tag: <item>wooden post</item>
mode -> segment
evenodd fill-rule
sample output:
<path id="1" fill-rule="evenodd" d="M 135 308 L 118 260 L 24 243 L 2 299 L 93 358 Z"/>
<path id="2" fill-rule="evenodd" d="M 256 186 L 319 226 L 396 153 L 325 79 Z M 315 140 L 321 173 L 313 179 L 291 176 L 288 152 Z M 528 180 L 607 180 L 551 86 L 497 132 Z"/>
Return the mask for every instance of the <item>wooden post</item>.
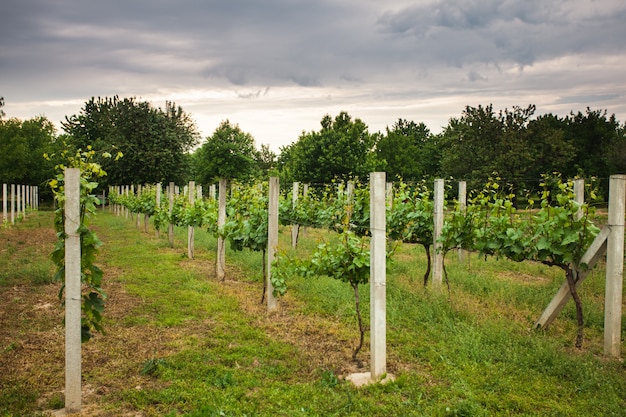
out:
<path id="1" fill-rule="evenodd" d="M 291 238 L 292 248 L 296 249 L 298 240 L 299 225 L 291 223 Z M 292 186 L 292 207 L 297 204 L 299 188 L 299 182 L 294 182 Z"/>
<path id="2" fill-rule="evenodd" d="M 169 211 L 170 219 L 173 210 L 175 187 L 174 182 L 170 182 L 168 188 Z M 174 246 L 174 225 L 170 222 L 168 228 L 168 238 L 169 246 L 172 247 Z"/>
<path id="3" fill-rule="evenodd" d="M 386 373 L 386 251 L 386 209 L 385 172 L 375 172 L 370 174 L 370 230 L 371 234 L 370 249 L 370 330 L 371 370 L 371 380 L 380 380 Z"/>
<path id="4" fill-rule="evenodd" d="M 81 411 L 81 258 L 80 237 L 78 230 L 80 223 L 80 170 L 76 168 L 67 168 L 65 172 L 65 235 L 65 361 L 65 412 L 70 413 L 76 413 Z"/>
<path id="5" fill-rule="evenodd" d="M 434 186 L 434 219 L 433 242 L 433 268 L 432 272 L 433 282 L 434 286 L 441 286 L 443 279 L 443 255 L 440 251 L 441 244 L 438 241 L 442 231 L 444 218 L 444 179 L 436 179 Z"/>
<path id="6" fill-rule="evenodd" d="M 225 280 L 225 241 L 222 235 L 223 229 L 226 222 L 226 206 L 227 180 L 222 177 L 219 181 L 218 212 L 218 225 L 217 223 L 218 231 L 217 249 L 216 270 L 216 275 L 219 280 Z"/>
<path id="7" fill-rule="evenodd" d="M 607 242 L 605 304 L 604 351 L 605 355 L 618 359 L 620 355 L 621 339 L 622 292 L 623 282 L 624 250 L 626 175 L 614 175 L 610 177 L 609 190 L 609 201 L 608 224 L 610 231 Z"/>
<path id="8" fill-rule="evenodd" d="M 458 185 L 458 194 L 459 210 L 463 213 L 465 213 L 467 205 L 467 185 L 466 181 L 460 181 Z M 459 247 L 458 254 L 459 262 L 464 262 L 468 255 L 467 251 Z"/>
<path id="9" fill-rule="evenodd" d="M 188 226 L 187 247 L 188 245 L 188 258 L 193 260 L 194 256 L 194 233 L 195 231 L 194 226 Z M 190 206 L 194 206 L 195 196 L 195 182 L 190 180 L 188 187 L 188 199 Z"/>
<path id="10" fill-rule="evenodd" d="M 271 282 L 272 264 L 275 258 L 278 245 L 278 236 L 279 222 L 278 216 L 279 194 L 279 181 L 278 177 L 270 177 L 269 182 L 268 226 L 268 237 L 267 260 L 267 280 L 266 285 L 267 307 L 267 312 L 277 308 L 277 302 L 273 292 L 274 290 Z"/>

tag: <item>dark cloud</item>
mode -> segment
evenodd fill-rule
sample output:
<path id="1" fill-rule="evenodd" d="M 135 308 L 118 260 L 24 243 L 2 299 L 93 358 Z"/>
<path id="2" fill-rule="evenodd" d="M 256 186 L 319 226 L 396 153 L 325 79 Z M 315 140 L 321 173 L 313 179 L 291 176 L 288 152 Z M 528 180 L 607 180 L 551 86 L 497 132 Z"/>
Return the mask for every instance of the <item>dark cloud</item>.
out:
<path id="1" fill-rule="evenodd" d="M 230 116 L 255 119 L 258 127 L 272 117 L 284 123 L 315 123 L 295 128 L 295 137 L 302 129 L 316 128 L 323 113 L 364 110 L 363 120 L 389 118 L 389 124 L 399 117 L 434 120 L 441 126 L 465 106 L 501 101 L 507 106 L 544 102 L 549 110 L 574 107 L 589 96 L 606 97 L 607 105 L 617 106 L 625 115 L 623 69 L 626 65 L 626 4 L 621 0 L 424 0 L 419 2 L 408 0 L 263 0 L 131 0 L 9 0 L 0 6 L 0 95 L 5 97 L 7 114 L 16 111 L 25 116 L 47 112 L 76 112 L 90 96 L 134 96 L 160 100 L 173 99 L 212 124 Z M 437 120 L 434 112 L 444 112 Z"/>

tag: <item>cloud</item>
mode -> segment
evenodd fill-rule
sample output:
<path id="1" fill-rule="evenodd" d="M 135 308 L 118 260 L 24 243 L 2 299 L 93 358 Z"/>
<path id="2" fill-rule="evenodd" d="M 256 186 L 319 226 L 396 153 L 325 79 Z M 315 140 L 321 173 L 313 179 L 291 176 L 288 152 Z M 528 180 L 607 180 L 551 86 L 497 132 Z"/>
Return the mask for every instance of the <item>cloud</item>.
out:
<path id="1" fill-rule="evenodd" d="M 4 3 L 0 17 L 0 96 L 5 96 L 7 114 L 25 118 L 44 113 L 55 121 L 76 113 L 91 96 L 133 96 L 153 101 L 157 107 L 172 99 L 195 117 L 204 134 L 210 134 L 224 118 L 248 127 L 259 143 L 285 144 L 296 139 L 302 130 L 317 129 L 322 116 L 345 110 L 369 124 L 371 131 L 382 130 L 400 117 L 426 123 L 435 132 L 466 105 L 494 103 L 496 108 L 537 104 L 537 112 L 581 110 L 590 102 L 626 118 L 623 72 L 626 65 L 626 4 L 621 0 L 481 0 L 342 0 L 238 0 L 228 1 L 206 0 L 111 0 L 104 2 L 72 0 L 21 0 Z"/>

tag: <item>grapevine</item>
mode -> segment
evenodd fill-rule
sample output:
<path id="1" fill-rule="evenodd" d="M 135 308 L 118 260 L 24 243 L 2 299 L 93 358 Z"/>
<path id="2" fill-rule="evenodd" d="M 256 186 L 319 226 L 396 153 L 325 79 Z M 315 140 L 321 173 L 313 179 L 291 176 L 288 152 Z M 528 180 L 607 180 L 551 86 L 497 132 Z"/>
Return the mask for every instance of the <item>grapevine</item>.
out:
<path id="1" fill-rule="evenodd" d="M 541 185 L 544 189 L 542 193 L 539 210 L 519 213 L 514 208 L 513 200 L 515 195 L 503 191 L 497 180 L 488 182 L 483 190 L 472 199 L 465 212 L 456 211 L 446 220 L 440 240 L 444 254 L 454 248 L 460 248 L 477 251 L 483 255 L 502 257 L 519 262 L 526 260 L 539 262 L 549 266 L 556 266 L 564 271 L 572 297 L 576 305 L 576 312 L 578 327 L 575 347 L 582 347 L 584 326 L 582 304 L 576 288 L 577 276 L 587 266 L 579 264 L 580 259 L 599 231 L 590 218 L 593 212 L 587 203 L 581 206 L 574 201 L 573 181 L 563 181 L 559 174 L 552 176 L 545 176 Z M 579 208 L 582 208 L 583 215 L 579 217 Z"/>
<path id="2" fill-rule="evenodd" d="M 80 236 L 81 256 L 81 281 L 83 288 L 81 304 L 81 339 L 84 343 L 93 337 L 93 331 L 104 332 L 102 321 L 105 301 L 107 296 L 102 287 L 103 272 L 95 263 L 98 250 L 102 244 L 96 234 L 88 228 L 91 218 L 96 212 L 96 206 L 101 203 L 93 193 L 99 184 L 93 181 L 106 175 L 105 171 L 93 159 L 96 153 L 90 146 L 86 151 L 79 150 L 72 156 L 67 149 L 61 155 L 67 162 L 67 167 L 80 169 L 80 223 L 77 231 Z M 65 243 L 66 235 L 64 231 L 65 213 L 65 179 L 64 172 L 66 165 L 61 164 L 54 167 L 59 172 L 56 177 L 48 182 L 58 205 L 55 215 L 54 223 L 57 234 L 57 241 L 50 257 L 57 267 L 55 278 L 63 283 L 58 295 L 62 301 L 65 287 Z M 104 153 L 103 157 L 111 157 L 109 153 Z M 116 159 L 122 156 L 120 152 Z"/>

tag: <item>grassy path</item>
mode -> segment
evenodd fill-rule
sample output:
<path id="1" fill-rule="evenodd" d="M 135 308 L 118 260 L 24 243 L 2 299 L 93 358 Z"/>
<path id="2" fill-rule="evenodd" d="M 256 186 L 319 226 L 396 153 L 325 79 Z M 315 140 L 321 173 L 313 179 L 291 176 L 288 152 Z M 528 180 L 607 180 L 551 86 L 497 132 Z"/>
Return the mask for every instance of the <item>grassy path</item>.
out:
<path id="1" fill-rule="evenodd" d="M 402 246 L 388 268 L 388 367 L 398 378 L 392 384 L 356 389 L 341 377 L 359 370 L 349 359 L 357 334 L 350 287 L 327 278 L 308 280 L 294 277 L 277 313 L 267 314 L 259 301 L 261 294 L 261 254 L 227 251 L 227 281 L 218 283 L 214 274 L 215 240 L 201 231 L 196 231 L 196 260 L 187 260 L 184 231 L 179 229 L 174 250 L 168 247 L 166 238 L 144 233 L 132 222 L 102 212 L 95 221 L 98 234 L 104 242 L 99 263 L 106 272 L 106 333 L 83 345 L 84 416 L 402 416 L 555 416 L 626 415 L 626 373 L 622 364 L 601 358 L 602 284 L 591 279 L 584 291 L 588 339 L 582 352 L 573 349 L 573 309 L 566 310 L 552 329 L 543 333 L 528 330 L 562 280 L 557 271 L 531 264 L 515 264 L 473 257 L 470 266 L 450 262 L 452 294 L 437 294 L 419 286 L 424 257 L 416 247 Z M 38 213 L 16 227 L 0 231 L 0 416 L 46 415 L 45 410 L 63 407 L 63 342 L 62 313 L 56 297 L 59 283 L 50 283 L 51 265 L 46 257 L 54 239 L 50 213 Z M 297 253 L 306 254 L 327 233 L 311 230 Z M 367 318 L 369 291 L 363 287 L 361 296 Z M 368 363 L 367 346 L 360 359 Z"/>

